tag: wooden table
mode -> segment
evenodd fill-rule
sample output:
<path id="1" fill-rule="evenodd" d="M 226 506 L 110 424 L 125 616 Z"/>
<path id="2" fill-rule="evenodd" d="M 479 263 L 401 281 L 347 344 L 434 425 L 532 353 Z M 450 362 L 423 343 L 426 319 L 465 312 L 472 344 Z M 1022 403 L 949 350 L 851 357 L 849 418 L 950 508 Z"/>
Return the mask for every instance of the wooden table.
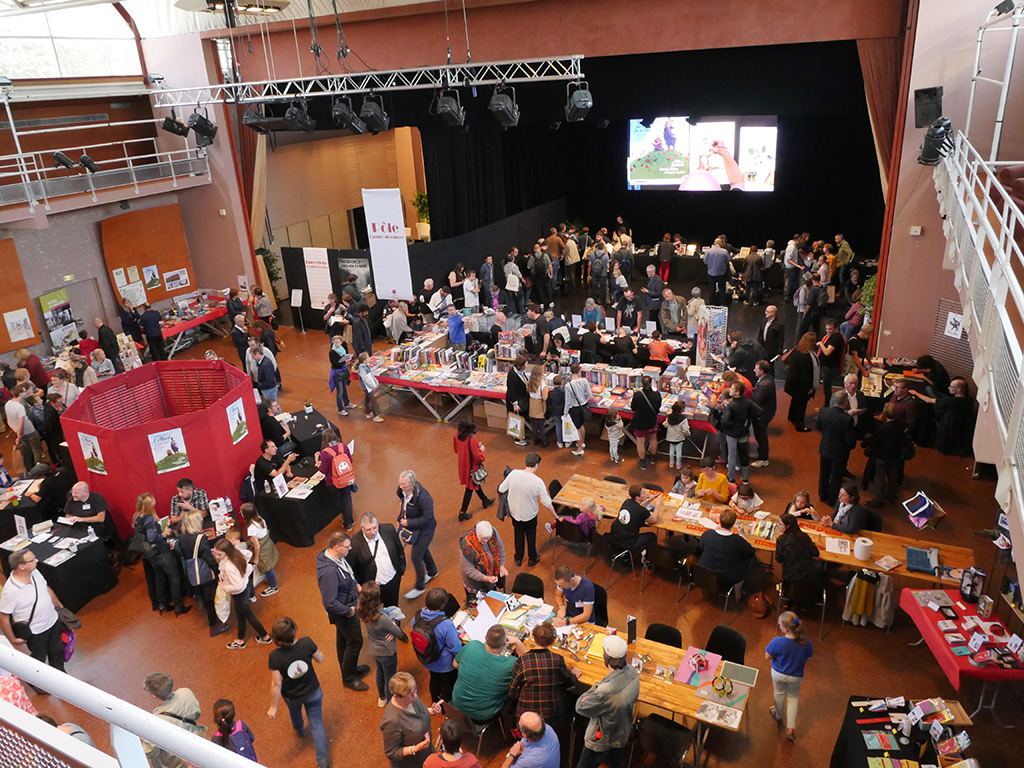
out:
<path id="1" fill-rule="evenodd" d="M 931 542 L 880 532 L 860 531 L 853 535 L 844 534 L 820 523 L 800 519 L 801 529 L 808 533 L 818 548 L 822 560 L 858 569 L 862 568 L 880 572 L 885 571 L 875 562 L 887 554 L 900 561 L 901 565 L 887 573 L 894 577 L 901 577 L 929 583 L 959 584 L 959 580 L 941 580 L 932 574 L 908 571 L 905 566 L 907 545 L 928 548 L 935 545 Z M 553 500 L 553 504 L 578 509 L 583 498 L 590 497 L 605 508 L 603 516 L 614 519 L 624 501 L 629 498 L 627 485 L 576 474 L 572 476 Z M 672 510 L 672 500 L 665 494 L 649 490 L 648 502 L 654 504 L 655 513 L 666 518 L 654 526 L 655 530 L 699 536 L 709 529 L 695 522 L 672 520 L 669 514 Z M 754 537 L 750 530 L 758 521 L 754 516 L 738 513 L 735 531 L 748 540 L 755 549 L 774 553 L 777 540 Z M 941 565 L 966 569 L 975 563 L 974 551 L 964 547 L 944 545 L 938 548 Z M 874 541 L 871 558 L 867 561 L 858 560 L 853 554 L 853 542 L 859 535 Z M 826 552 L 825 547 L 827 537 L 845 539 L 851 542 L 849 555 Z M 726 506 L 701 503 L 706 516 L 716 521 Z M 778 515 L 769 515 L 768 521 L 778 522 Z"/>

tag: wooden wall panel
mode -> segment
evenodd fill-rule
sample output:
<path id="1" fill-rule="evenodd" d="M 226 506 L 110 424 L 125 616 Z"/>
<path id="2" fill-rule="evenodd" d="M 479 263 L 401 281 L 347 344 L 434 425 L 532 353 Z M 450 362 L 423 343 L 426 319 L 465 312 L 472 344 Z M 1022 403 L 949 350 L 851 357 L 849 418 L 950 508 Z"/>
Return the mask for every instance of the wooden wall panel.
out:
<path id="1" fill-rule="evenodd" d="M 334 247 L 329 216 L 325 215 L 308 221 L 309 225 L 311 242 L 311 246 L 315 247 L 330 248 Z"/>
<path id="2" fill-rule="evenodd" d="M 289 244 L 292 247 L 312 247 L 313 244 L 311 239 L 309 221 L 303 221 L 287 227 Z"/>
<path id="3" fill-rule="evenodd" d="M 127 269 L 133 266 L 138 269 L 140 278 L 144 283 L 143 268 L 155 265 L 159 271 L 160 286 L 146 289 L 148 300 L 152 303 L 197 290 L 197 285 L 193 271 L 182 222 L 180 209 L 177 204 L 137 210 L 100 221 L 104 255 L 112 288 L 116 296 L 120 297 L 113 274 L 115 269 Z M 165 287 L 164 274 L 181 269 L 187 270 L 190 285 L 169 291 Z"/>
<path id="4" fill-rule="evenodd" d="M 343 250 L 350 249 L 353 247 L 348 215 L 348 211 L 339 211 L 329 215 L 333 241 L 333 248 Z"/>
<path id="5" fill-rule="evenodd" d="M 1 239 L 0 244 L 0 274 L 4 275 L 0 283 L 0 315 L 22 309 L 26 310 L 33 336 L 22 340 L 12 341 L 5 319 L 0 316 L 0 353 L 8 352 L 43 342 L 39 333 L 35 309 L 31 303 L 13 239 Z"/>

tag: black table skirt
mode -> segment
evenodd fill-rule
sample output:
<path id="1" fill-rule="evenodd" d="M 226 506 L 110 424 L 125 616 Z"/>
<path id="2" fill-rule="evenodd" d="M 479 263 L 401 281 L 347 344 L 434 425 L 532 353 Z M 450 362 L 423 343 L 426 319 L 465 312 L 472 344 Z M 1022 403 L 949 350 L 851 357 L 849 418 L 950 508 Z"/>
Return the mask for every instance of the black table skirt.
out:
<path id="1" fill-rule="evenodd" d="M 879 696 L 853 696 L 849 700 L 842 726 L 831 756 L 830 768 L 865 768 L 868 763 L 867 757 L 880 757 L 887 755 L 894 759 L 913 760 L 925 763 L 937 763 L 935 751 L 926 733 L 916 727 L 911 737 L 911 743 L 904 746 L 897 743 L 898 748 L 885 752 L 878 750 L 868 751 L 861 732 L 867 731 L 886 730 L 889 723 L 858 724 L 856 720 L 864 720 L 887 717 L 887 711 L 876 713 L 871 712 L 866 708 L 853 707 L 852 702 L 883 698 Z M 903 707 L 893 711 L 909 712 L 909 702 Z M 921 753 L 921 744 L 927 742 L 924 758 Z"/>
<path id="2" fill-rule="evenodd" d="M 292 413 L 295 419 L 290 425 L 292 440 L 297 445 L 300 456 L 305 457 L 312 457 L 320 450 L 323 430 L 328 428 L 332 429 L 340 436 L 337 426 L 320 411 L 314 409 L 313 413 L 308 414 L 303 410 Z"/>
<path id="3" fill-rule="evenodd" d="M 55 567 L 48 565 L 44 561 L 59 550 L 49 543 L 30 544 L 29 548 L 39 560 L 39 570 L 60 601 L 73 612 L 77 612 L 93 598 L 108 592 L 117 585 L 118 580 L 112 569 L 107 548 L 102 540 L 80 544 L 77 555 Z M 82 538 L 87 536 L 87 525 L 80 524 L 75 526 L 55 526 L 50 532 L 61 536 Z M 5 575 L 11 575 L 8 560 L 9 551 L 3 550 L 2 555 L 2 565 Z"/>
<path id="4" fill-rule="evenodd" d="M 255 501 L 257 509 L 267 524 L 272 539 L 277 543 L 286 543 L 295 547 L 313 547 L 315 536 L 341 514 L 334 491 L 324 480 L 314 488 L 312 493 L 304 499 L 286 498 L 279 498 L 274 494 L 259 493 Z"/>
<path id="5" fill-rule="evenodd" d="M 32 526 L 47 519 L 41 506 L 27 497 L 22 497 L 17 506 L 10 504 L 4 509 L 0 511 L 0 541 L 5 541 L 17 535 L 17 527 L 15 516 L 22 516 L 25 520 L 28 531 L 31 532 Z"/>

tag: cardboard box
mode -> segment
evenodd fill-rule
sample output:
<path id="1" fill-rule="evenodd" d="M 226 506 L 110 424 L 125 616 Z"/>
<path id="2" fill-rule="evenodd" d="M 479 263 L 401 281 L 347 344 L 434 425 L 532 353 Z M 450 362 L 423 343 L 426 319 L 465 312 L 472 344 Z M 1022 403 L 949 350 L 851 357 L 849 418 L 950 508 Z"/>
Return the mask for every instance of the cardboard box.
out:
<path id="1" fill-rule="evenodd" d="M 487 400 L 484 404 L 484 414 L 487 419 L 497 418 L 506 421 L 508 412 L 503 401 L 491 400 Z"/>

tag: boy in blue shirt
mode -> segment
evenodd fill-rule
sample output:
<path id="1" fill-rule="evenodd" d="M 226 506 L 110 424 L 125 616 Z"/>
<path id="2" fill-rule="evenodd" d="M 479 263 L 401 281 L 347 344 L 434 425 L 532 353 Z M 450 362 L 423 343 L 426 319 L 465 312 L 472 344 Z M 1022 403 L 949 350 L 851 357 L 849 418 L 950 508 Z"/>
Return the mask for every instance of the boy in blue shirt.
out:
<path id="1" fill-rule="evenodd" d="M 451 702 L 458 672 L 453 663 L 456 655 L 463 648 L 457 630 L 451 619 L 445 615 L 444 609 L 448 600 L 448 593 L 442 588 L 433 588 L 426 594 L 425 607 L 420 612 L 412 627 L 414 647 L 419 651 L 417 644 L 417 635 L 424 622 L 430 623 L 439 651 L 438 657 L 433 661 L 421 661 L 430 674 L 429 687 L 432 703 L 436 703 L 443 700 Z"/>
<path id="2" fill-rule="evenodd" d="M 466 335 L 463 318 L 453 305 L 448 305 L 448 333 L 450 342 L 453 348 L 457 351 L 464 351 L 466 348 Z"/>

